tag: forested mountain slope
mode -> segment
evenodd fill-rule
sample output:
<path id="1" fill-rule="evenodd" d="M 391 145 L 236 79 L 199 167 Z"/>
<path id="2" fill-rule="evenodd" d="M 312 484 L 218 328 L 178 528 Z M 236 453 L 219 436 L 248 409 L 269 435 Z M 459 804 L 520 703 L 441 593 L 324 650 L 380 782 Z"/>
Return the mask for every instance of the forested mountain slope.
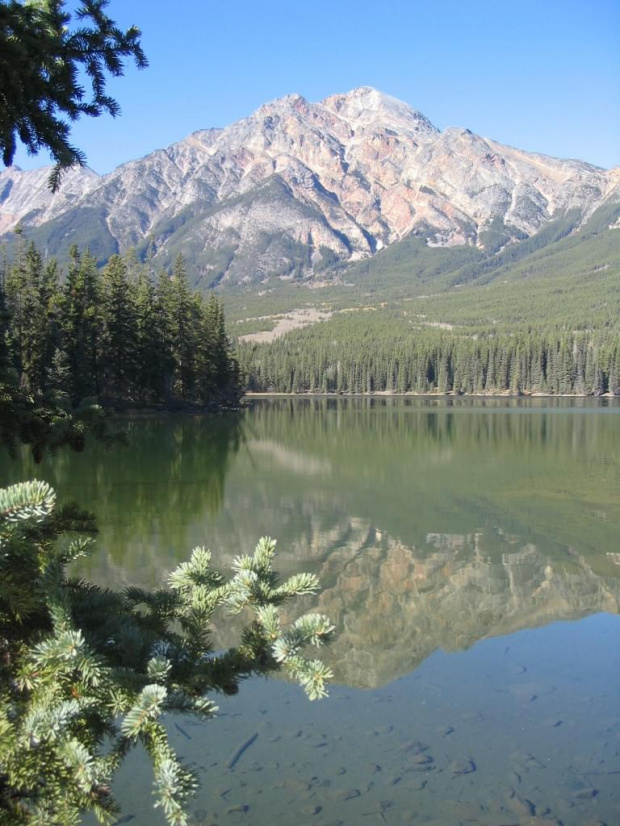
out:
<path id="1" fill-rule="evenodd" d="M 227 311 L 237 322 L 234 329 L 241 336 L 259 329 L 270 330 L 276 326 L 279 314 L 295 309 L 315 308 L 329 314 L 363 309 L 376 311 L 392 308 L 419 322 L 483 328 L 505 324 L 560 325 L 568 328 L 614 326 L 620 316 L 620 204 L 609 204 L 598 209 L 581 228 L 575 228 L 575 214 L 568 213 L 550 223 L 535 235 L 497 251 L 471 248 L 429 248 L 422 239 L 409 236 L 368 260 L 336 271 L 330 279 L 323 279 L 321 289 L 307 289 L 299 283 L 277 281 L 265 285 L 259 293 L 248 287 L 227 295 Z"/>
<path id="2" fill-rule="evenodd" d="M 207 129 L 100 177 L 88 170 L 76 171 L 56 197 L 43 188 L 44 173 L 10 169 L 0 174 L 0 229 L 20 228 L 20 234 L 5 234 L 10 259 L 23 239 L 37 241 L 44 259 L 54 254 L 67 261 L 71 242 L 86 245 L 99 264 L 129 249 L 154 272 L 183 254 L 189 288 L 224 295 L 227 315 L 250 386 L 256 390 L 355 392 L 480 392 L 619 393 L 620 243 L 620 169 L 607 171 L 579 161 L 555 159 L 505 146 L 462 129 L 437 130 L 418 110 L 373 89 L 364 87 L 311 104 L 297 94 L 263 105 L 254 114 L 223 129 Z"/>
<path id="3" fill-rule="evenodd" d="M 241 318 L 233 328 L 239 333 L 241 358 L 254 390 L 289 392 L 545 393 L 591 395 L 620 394 L 620 233 L 617 226 L 620 207 L 610 205 L 600 208 L 582 228 L 575 231 L 570 213 L 548 225 L 540 233 L 492 255 L 474 251 L 433 250 L 410 238 L 346 273 L 347 282 L 313 293 L 310 300 L 328 319 L 278 338 L 275 334 L 281 321 L 277 314 L 254 320 Z M 284 306 L 292 297 L 281 289 L 251 302 L 256 314 L 270 304 Z M 238 318 L 250 308 L 247 295 L 235 297 L 233 314 Z M 263 344 L 254 332 L 261 325 Z"/>

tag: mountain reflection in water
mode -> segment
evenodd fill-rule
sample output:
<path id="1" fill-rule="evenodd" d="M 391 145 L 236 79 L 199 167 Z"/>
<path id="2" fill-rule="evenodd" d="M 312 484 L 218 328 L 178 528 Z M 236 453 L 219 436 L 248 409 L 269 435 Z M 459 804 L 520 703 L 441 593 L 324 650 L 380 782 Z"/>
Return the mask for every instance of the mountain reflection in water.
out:
<path id="1" fill-rule="evenodd" d="M 338 636 L 326 656 L 338 682 L 357 687 L 376 688 L 414 670 L 433 650 L 456 651 L 466 649 L 482 638 L 507 634 L 560 620 L 577 619 L 599 611 L 620 612 L 620 578 L 596 574 L 586 559 L 574 552 L 563 563 L 544 555 L 532 544 L 521 544 L 516 537 L 505 538 L 498 530 L 468 535 L 428 535 L 424 549 L 411 549 L 385 536 L 373 544 L 351 540 L 346 547 L 334 551 L 319 570 L 324 587 L 316 606 L 337 624 Z"/>
<path id="2" fill-rule="evenodd" d="M 239 552 L 248 552 L 264 533 L 278 537 L 282 574 L 309 569 L 320 576 L 323 591 L 316 599 L 303 599 L 298 610 L 316 607 L 329 615 L 339 628 L 336 641 L 326 656 L 338 682 L 358 687 L 377 687 L 415 669 L 433 650 L 466 650 L 479 639 L 603 611 L 619 613 L 620 562 L 617 526 L 620 522 L 620 407 L 611 403 L 553 401 L 308 399 L 255 400 L 244 413 L 220 417 L 175 417 L 129 420 L 130 447 L 109 452 L 92 445 L 83 455 L 60 453 L 35 470 L 54 484 L 63 498 L 72 498 L 96 512 L 101 530 L 97 551 L 81 570 L 87 577 L 116 586 L 129 582 L 154 586 L 199 543 L 213 548 L 217 566 L 225 571 Z M 4 464 L 9 481 L 36 474 L 27 457 L 21 466 Z M 235 627 L 227 618 L 216 635 L 218 644 L 233 643 Z"/>

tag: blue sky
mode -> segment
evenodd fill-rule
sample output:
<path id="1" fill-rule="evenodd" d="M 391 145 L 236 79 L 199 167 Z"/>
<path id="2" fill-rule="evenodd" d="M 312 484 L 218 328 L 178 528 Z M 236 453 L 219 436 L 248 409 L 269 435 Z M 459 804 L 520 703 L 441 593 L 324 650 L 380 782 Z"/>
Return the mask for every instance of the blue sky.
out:
<path id="1" fill-rule="evenodd" d="M 117 165 L 179 140 L 197 129 L 225 125 L 254 111 L 262 103 L 295 91 L 313 101 L 363 85 L 373 86 L 418 107 L 437 127 L 464 126 L 481 135 L 525 149 L 562 157 L 580 158 L 605 167 L 620 165 L 620 2 L 616 0 L 494 0 L 436 0 L 427 3 L 420 0 L 315 0 L 311 3 L 292 0 L 176 0 L 111 0 L 109 12 L 121 25 L 139 24 L 150 67 L 141 73 L 132 68 L 108 87 L 122 106 L 121 118 L 82 119 L 73 129 L 73 142 L 86 152 L 90 167 L 103 174 Z M 25 169 L 49 162 L 43 154 L 33 160 L 21 151 L 15 161 Z"/>

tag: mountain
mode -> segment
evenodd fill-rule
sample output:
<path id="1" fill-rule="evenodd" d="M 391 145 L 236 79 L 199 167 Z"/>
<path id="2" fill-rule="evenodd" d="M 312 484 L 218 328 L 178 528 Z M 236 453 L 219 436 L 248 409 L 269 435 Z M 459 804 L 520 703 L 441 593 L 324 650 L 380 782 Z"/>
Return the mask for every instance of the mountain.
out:
<path id="1" fill-rule="evenodd" d="M 67 212 L 95 187 L 101 177 L 88 167 L 78 167 L 70 169 L 65 175 L 60 191 L 54 195 L 49 190 L 49 174 L 52 167 L 48 167 L 25 171 L 16 166 L 5 169 L 0 172 L 0 235 L 7 233 L 20 224 L 27 226 L 37 226 Z"/>
<path id="2" fill-rule="evenodd" d="M 577 228 L 601 206 L 620 199 L 620 169 L 606 171 L 585 162 L 553 158 L 508 147 L 459 127 L 439 131 L 420 111 L 374 89 L 365 86 L 312 104 L 296 94 L 262 105 L 255 113 L 225 128 L 198 131 L 178 143 L 98 177 L 89 170 L 73 170 L 56 197 L 45 190 L 46 169 L 26 173 L 15 168 L 0 172 L 0 233 L 18 224 L 50 254 L 64 253 L 71 242 L 86 244 L 101 258 L 133 246 L 144 254 L 149 249 L 166 265 L 182 250 L 202 285 L 259 283 L 271 276 L 315 276 L 339 263 L 368 259 L 379 250 L 414 236 L 432 247 L 500 248 L 534 235 L 559 216 L 572 213 Z"/>

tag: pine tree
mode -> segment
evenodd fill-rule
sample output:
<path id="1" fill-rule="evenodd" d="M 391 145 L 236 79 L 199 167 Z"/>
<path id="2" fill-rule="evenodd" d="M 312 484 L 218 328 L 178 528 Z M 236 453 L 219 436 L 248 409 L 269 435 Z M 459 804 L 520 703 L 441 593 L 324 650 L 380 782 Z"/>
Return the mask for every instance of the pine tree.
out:
<path id="1" fill-rule="evenodd" d="M 27 324 L 25 306 L 27 299 L 27 287 L 25 257 L 26 253 L 25 244 L 20 229 L 16 233 L 18 237 L 17 253 L 13 266 L 9 267 L 4 280 L 5 302 L 10 322 L 7 326 L 7 345 L 12 364 L 17 373 L 18 382 L 22 380 L 25 339 L 25 331 Z"/>
<path id="2" fill-rule="evenodd" d="M 241 384 L 239 364 L 231 349 L 231 344 L 226 331 L 225 318 L 223 306 L 216 296 L 212 294 L 209 299 L 203 311 L 204 325 L 204 338 L 203 343 L 207 348 L 203 361 L 204 367 L 212 383 L 212 390 L 216 397 L 229 404 L 235 404 L 239 401 Z"/>
<path id="3" fill-rule="evenodd" d="M 196 367 L 195 360 L 197 343 L 198 313 L 196 303 L 193 299 L 188 285 L 186 268 L 183 256 L 179 254 L 174 263 L 172 278 L 171 303 L 173 334 L 173 355 L 175 362 L 175 373 L 174 388 L 177 395 L 183 400 L 192 401 L 196 383 Z"/>
<path id="4" fill-rule="evenodd" d="M 119 113 L 119 104 L 106 92 L 106 74 L 116 77 L 122 75 L 125 58 L 132 56 L 140 69 L 148 64 L 140 43 L 140 31 L 134 26 L 123 32 L 106 13 L 107 0 L 86 0 L 78 5 L 75 16 L 66 10 L 64 0 L 37 0 L 37 2 L 1 2 L 0 7 L 0 75 L 2 79 L 2 105 L 0 109 L 0 152 L 5 165 L 12 165 L 18 140 L 33 154 L 46 147 L 56 163 L 50 178 L 50 186 L 54 191 L 58 187 L 63 170 L 73 165 L 85 163 L 84 153 L 70 144 L 70 124 L 83 115 L 94 117 L 106 112 L 114 116 Z M 92 96 L 87 96 L 86 88 L 90 84 Z"/>
<path id="5" fill-rule="evenodd" d="M 40 393 L 45 379 L 45 370 L 48 308 L 42 294 L 43 282 L 43 264 L 40 256 L 33 243 L 29 244 L 26 250 L 22 274 L 20 309 L 22 317 L 19 347 L 21 372 L 20 384 L 25 389 Z"/>
<path id="6" fill-rule="evenodd" d="M 124 401 L 132 400 L 136 382 L 137 364 L 137 328 L 133 286 L 129 281 L 126 262 L 119 255 L 113 255 L 102 272 L 105 331 L 104 335 L 106 390 L 115 400 Z"/>
<path id="7" fill-rule="evenodd" d="M 160 315 L 155 286 L 146 268 L 142 268 L 138 275 L 136 287 L 135 315 L 136 331 L 136 375 L 137 391 L 141 403 L 161 402 L 164 398 L 164 387 L 162 379 L 168 369 L 165 347 L 162 347 L 160 324 Z"/>
<path id="8" fill-rule="evenodd" d="M 29 445 L 37 463 L 41 461 L 45 450 L 53 451 L 66 445 L 79 452 L 84 449 L 87 434 L 109 444 L 120 440 L 121 436 L 112 426 L 110 420 L 101 407 L 89 403 L 73 409 L 54 398 L 38 396 L 26 392 L 18 386 L 18 375 L 9 356 L 9 337 L 7 332 L 11 318 L 6 306 L 3 289 L 0 284 L 0 445 L 15 457 L 21 445 Z"/>
<path id="9" fill-rule="evenodd" d="M 103 356 L 101 352 L 103 332 L 102 298 L 98 275 L 94 259 L 88 252 L 81 254 L 75 245 L 71 247 L 70 254 L 70 263 L 60 302 L 60 323 L 62 346 L 69 368 L 71 379 L 71 399 L 76 404 L 89 397 L 98 396 L 102 389 L 102 364 Z"/>
<path id="10" fill-rule="evenodd" d="M 175 372 L 174 343 L 175 343 L 173 286 L 171 278 L 168 272 L 162 268 L 158 274 L 157 285 L 157 309 L 158 321 L 157 328 L 159 332 L 160 344 L 160 362 L 161 366 L 160 381 L 163 393 L 163 400 L 166 405 L 170 405 L 173 399 L 173 391 Z"/>

